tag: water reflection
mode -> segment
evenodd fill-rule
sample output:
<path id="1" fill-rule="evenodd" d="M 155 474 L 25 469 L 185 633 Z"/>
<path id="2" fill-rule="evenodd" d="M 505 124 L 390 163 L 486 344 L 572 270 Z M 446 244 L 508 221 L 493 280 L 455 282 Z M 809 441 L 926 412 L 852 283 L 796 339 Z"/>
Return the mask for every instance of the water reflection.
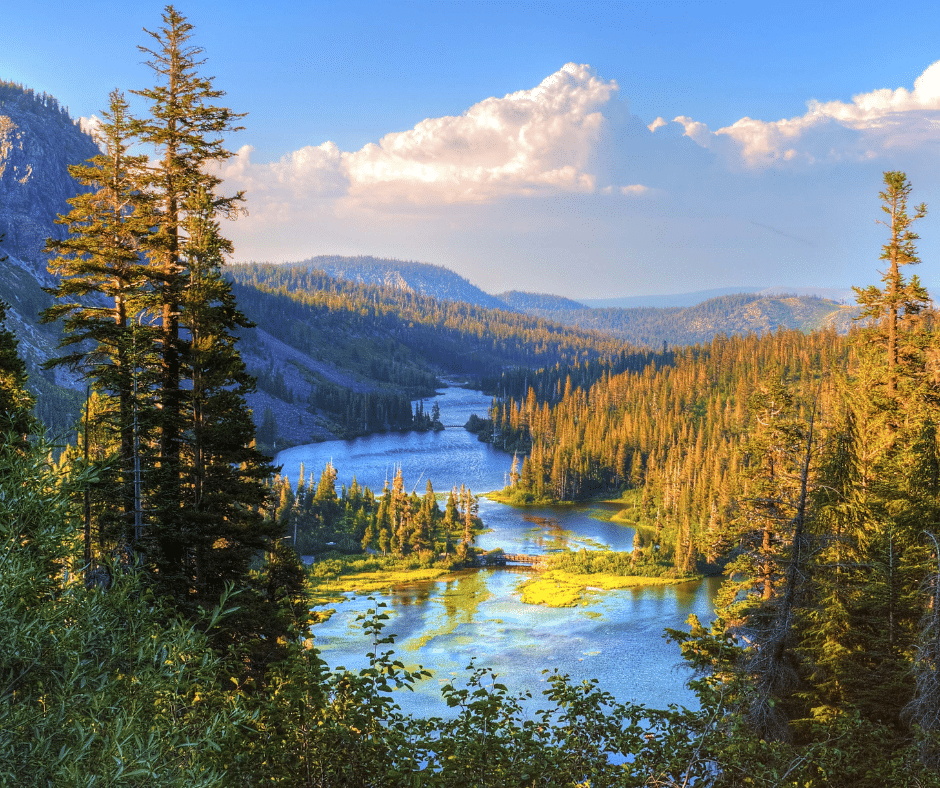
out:
<path id="1" fill-rule="evenodd" d="M 406 710 L 421 714 L 445 715 L 451 712 L 441 700 L 438 687 L 454 675 L 462 675 L 470 662 L 492 667 L 511 690 L 532 692 L 534 709 L 546 685 L 544 671 L 557 669 L 577 681 L 595 678 L 620 701 L 632 700 L 660 708 L 670 703 L 694 704 L 694 698 L 684 685 L 690 674 L 680 659 L 678 648 L 663 637 L 664 627 L 683 629 L 690 613 L 711 621 L 717 579 L 674 586 L 637 587 L 598 595 L 583 607 L 562 610 L 521 604 L 517 587 L 532 571 L 515 567 L 459 572 L 439 580 L 402 586 L 379 598 L 389 605 L 387 631 L 396 635 L 395 654 L 411 668 L 421 664 L 435 673 L 434 677 L 421 683 L 415 693 L 399 693 L 398 701 Z M 276 459 L 294 482 L 300 462 L 318 477 L 324 463 L 331 459 L 339 471 L 339 482 L 348 485 L 353 477 L 378 492 L 400 463 L 408 487 L 423 486 L 428 477 L 439 493 L 464 483 L 476 493 L 503 487 L 512 457 L 482 443 L 460 428 L 437 433 L 383 435 L 297 447 L 280 453 Z M 477 537 L 478 548 L 537 554 L 563 549 L 631 550 L 634 530 L 603 519 L 619 507 L 614 504 L 593 504 L 518 510 L 481 498 L 480 515 L 490 531 Z M 315 642 L 331 665 L 362 668 L 371 645 L 354 618 L 377 603 L 361 597 L 344 602 L 329 621 L 314 628 Z M 463 424 L 472 412 L 485 415 L 490 399 L 478 393 L 451 388 L 438 398 L 445 423 Z"/>
<path id="2" fill-rule="evenodd" d="M 406 485 L 422 494 L 426 481 L 430 479 L 436 492 L 445 492 L 464 483 L 476 494 L 505 487 L 513 456 L 480 442 L 460 426 L 438 432 L 416 433 L 388 433 L 368 436 L 347 441 L 332 441 L 295 447 L 279 452 L 275 462 L 283 467 L 283 473 L 295 482 L 302 462 L 307 474 L 314 473 L 316 479 L 328 461 L 332 461 L 338 472 L 338 484 L 349 486 L 354 475 L 360 484 L 370 487 L 376 494 L 381 491 L 386 480 L 391 482 L 397 467 L 401 467 Z M 476 391 L 451 388 L 434 398 L 441 408 L 442 419 L 445 424 L 464 425 L 472 412 L 485 417 L 490 406 L 491 398 Z M 428 401 L 426 410 L 432 406 Z"/>
<path id="3" fill-rule="evenodd" d="M 545 684 L 544 671 L 558 670 L 571 676 L 575 682 L 597 677 L 603 687 L 621 701 L 630 700 L 661 707 L 671 703 L 694 704 L 694 698 L 683 684 L 691 676 L 681 661 L 677 647 L 663 638 L 664 627 L 682 628 L 691 612 L 706 621 L 711 618 L 715 584 L 712 580 L 667 587 L 644 587 L 604 593 L 582 608 L 554 609 L 521 604 L 515 587 L 531 573 L 523 567 L 462 572 L 447 579 L 397 589 L 385 599 L 391 606 L 388 630 L 398 635 L 394 651 L 409 666 L 420 664 L 434 672 L 434 678 L 421 683 L 414 695 L 403 692 L 398 702 L 414 713 L 443 715 L 449 713 L 438 694 L 440 681 L 463 673 L 471 661 L 493 668 L 513 691 L 531 691 L 536 703 Z M 314 628 L 315 641 L 330 664 L 364 668 L 368 642 L 349 625 L 356 615 L 375 603 L 360 597 L 344 604 L 329 623 Z"/>

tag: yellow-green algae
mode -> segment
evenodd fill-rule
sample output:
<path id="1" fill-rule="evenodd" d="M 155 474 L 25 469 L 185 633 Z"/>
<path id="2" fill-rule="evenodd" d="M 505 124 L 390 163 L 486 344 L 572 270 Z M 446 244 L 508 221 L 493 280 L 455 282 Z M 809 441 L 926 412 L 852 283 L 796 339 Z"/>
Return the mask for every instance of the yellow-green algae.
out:
<path id="1" fill-rule="evenodd" d="M 436 579 L 450 573 L 450 569 L 433 568 L 382 570 L 377 570 L 340 576 L 327 582 L 328 590 L 339 594 L 352 593 L 362 594 L 388 590 L 396 586 Z"/>
<path id="2" fill-rule="evenodd" d="M 423 565 L 413 557 L 403 558 L 364 556 L 345 556 L 324 559 L 310 566 L 307 573 L 307 585 L 312 608 L 342 603 L 348 594 L 367 594 L 383 592 L 396 587 L 437 579 L 453 572 L 449 564 L 434 566 Z"/>
<path id="3" fill-rule="evenodd" d="M 461 574 L 458 578 L 448 579 L 445 590 L 439 596 L 443 609 L 426 629 L 421 637 L 410 640 L 404 644 L 404 649 L 408 651 L 419 650 L 424 647 L 434 638 L 453 634 L 459 625 L 472 623 L 476 618 L 480 604 L 492 596 L 486 581 L 489 572 L 478 571 Z"/>
<path id="4" fill-rule="evenodd" d="M 548 570 L 519 585 L 522 603 L 555 607 L 573 607 L 586 604 L 590 601 L 589 597 L 603 590 L 617 590 L 632 587 L 676 584 L 686 582 L 689 578 L 650 577 L 642 576 L 620 576 L 608 574 L 591 574 L 573 573 L 560 570 Z"/>

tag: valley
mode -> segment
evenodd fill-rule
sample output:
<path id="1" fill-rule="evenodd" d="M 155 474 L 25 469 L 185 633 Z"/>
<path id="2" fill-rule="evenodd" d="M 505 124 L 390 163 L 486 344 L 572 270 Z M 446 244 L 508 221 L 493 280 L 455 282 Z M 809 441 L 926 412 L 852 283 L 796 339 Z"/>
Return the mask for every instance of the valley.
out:
<path id="1" fill-rule="evenodd" d="M 244 122 L 212 80 L 188 19 L 169 5 L 139 50 L 151 87 L 111 92 L 100 115 L 77 122 L 53 96 L 7 81 L 0 87 L 0 784 L 303 788 L 531 786 L 940 786 L 940 314 L 912 266 L 927 214 L 905 172 L 888 168 L 871 187 L 881 237 L 877 284 L 858 285 L 848 299 L 696 280 L 697 291 L 656 306 L 632 304 L 609 268 L 610 296 L 589 306 L 571 297 L 596 252 L 583 236 L 563 263 L 571 293 L 488 292 L 445 266 L 366 255 L 323 254 L 293 262 L 239 262 L 224 220 L 252 217 L 239 183 L 257 177 L 260 213 L 282 232 L 291 200 L 330 206 L 337 227 L 362 210 L 389 239 L 420 213 L 428 223 L 467 202 L 467 223 L 439 221 L 455 239 L 467 240 L 537 199 L 553 220 L 543 238 L 527 213 L 523 264 L 562 260 L 562 234 L 580 232 L 600 215 L 641 219 L 666 247 L 697 261 L 708 240 L 674 247 L 658 217 L 667 188 L 602 182 L 580 169 L 608 159 L 569 151 L 604 141 L 609 117 L 569 98 L 590 85 L 600 106 L 617 88 L 571 62 L 535 89 L 484 100 L 462 115 L 429 120 L 351 153 L 327 143 L 266 164 L 251 165 L 252 146 L 227 147 Z M 504 164 L 436 167 L 426 150 L 400 173 L 388 163 L 443 130 L 487 119 L 487 156 L 500 154 L 504 128 L 534 112 L 544 134 L 519 133 Z M 684 167 L 709 132 L 680 118 L 633 124 L 624 139 L 680 142 Z M 737 220 L 741 233 L 768 233 L 808 257 L 814 242 L 758 219 Z M 631 249 L 615 251 L 631 267 L 635 294 L 664 278 L 663 257 L 641 270 Z M 564 126 L 568 141 L 520 175 L 525 154 Z M 297 163 L 327 176 L 329 188 L 304 192 L 289 176 Z M 743 270 L 753 247 L 743 236 L 721 252 L 721 265 Z M 490 246 L 479 271 L 511 267 Z M 461 131 L 443 148 L 478 154 Z M 399 191 L 404 171 L 421 175 Z"/>

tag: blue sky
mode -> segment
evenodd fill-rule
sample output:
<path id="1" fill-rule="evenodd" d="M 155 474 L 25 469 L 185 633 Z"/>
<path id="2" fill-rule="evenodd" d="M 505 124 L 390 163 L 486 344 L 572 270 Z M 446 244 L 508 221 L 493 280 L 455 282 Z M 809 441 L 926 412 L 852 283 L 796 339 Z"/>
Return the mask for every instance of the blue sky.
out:
<path id="1" fill-rule="evenodd" d="M 226 227 L 239 259 L 294 260 L 320 254 L 370 254 L 443 264 L 493 293 L 512 288 L 590 298 L 678 292 L 729 286 L 845 287 L 875 281 L 883 229 L 877 196 L 883 170 L 903 169 L 913 182 L 915 202 L 936 202 L 940 178 L 940 65 L 937 5 L 914 2 L 890 12 L 882 5 L 828 3 L 590 2 L 225 3 L 195 2 L 177 5 L 196 27 L 194 38 L 232 109 L 247 112 L 246 130 L 228 140 L 239 155 L 224 168 L 229 188 L 247 188 L 250 215 Z M 0 52 L 0 76 L 55 95 L 76 116 L 90 118 L 104 106 L 109 90 L 145 87 L 153 81 L 136 48 L 159 23 L 162 3 L 89 2 L 70 9 L 23 3 L 5 11 L 5 40 Z M 940 213 L 919 223 L 922 280 L 940 284 Z"/>

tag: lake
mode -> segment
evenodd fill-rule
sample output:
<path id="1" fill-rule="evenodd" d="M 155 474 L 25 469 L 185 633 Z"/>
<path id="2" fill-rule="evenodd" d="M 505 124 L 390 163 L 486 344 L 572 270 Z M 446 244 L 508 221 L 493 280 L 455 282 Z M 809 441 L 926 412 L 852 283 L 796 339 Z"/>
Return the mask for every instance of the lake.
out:
<path id="1" fill-rule="evenodd" d="M 686 620 L 692 612 L 705 622 L 713 617 L 713 599 L 720 579 L 601 593 L 584 607 L 557 609 L 521 604 L 515 587 L 531 575 L 530 570 L 512 567 L 461 571 L 443 579 L 401 587 L 376 599 L 388 604 L 388 631 L 396 634 L 395 654 L 409 666 L 421 665 L 435 673 L 434 678 L 421 683 L 414 694 L 402 693 L 398 700 L 406 710 L 425 715 L 449 713 L 436 688 L 464 670 L 470 663 L 493 668 L 512 691 L 529 690 L 537 699 L 545 685 L 544 670 L 558 670 L 578 681 L 595 677 L 615 698 L 663 708 L 670 703 L 695 705 L 695 697 L 684 685 L 690 674 L 682 662 L 677 646 L 664 640 L 663 628 L 686 628 Z M 378 493 L 400 465 L 407 488 L 423 493 L 428 478 L 438 494 L 465 483 L 475 494 L 504 488 L 513 457 L 477 441 L 476 436 L 457 426 L 435 433 L 393 433 L 295 447 L 279 453 L 275 461 L 295 484 L 300 464 L 317 480 L 326 462 L 332 461 L 338 472 L 338 484 L 349 485 L 353 478 Z M 479 536 L 476 543 L 482 549 L 501 547 L 508 552 L 537 554 L 562 549 L 632 549 L 633 529 L 606 521 L 611 506 L 598 504 L 517 509 L 481 498 L 479 514 L 491 532 Z M 370 645 L 355 622 L 356 616 L 376 604 L 366 598 L 349 598 L 329 621 L 313 628 L 315 642 L 330 666 L 363 667 Z M 426 411 L 437 401 L 444 425 L 463 425 L 472 413 L 485 417 L 491 399 L 475 391 L 452 388 L 425 402 Z"/>

